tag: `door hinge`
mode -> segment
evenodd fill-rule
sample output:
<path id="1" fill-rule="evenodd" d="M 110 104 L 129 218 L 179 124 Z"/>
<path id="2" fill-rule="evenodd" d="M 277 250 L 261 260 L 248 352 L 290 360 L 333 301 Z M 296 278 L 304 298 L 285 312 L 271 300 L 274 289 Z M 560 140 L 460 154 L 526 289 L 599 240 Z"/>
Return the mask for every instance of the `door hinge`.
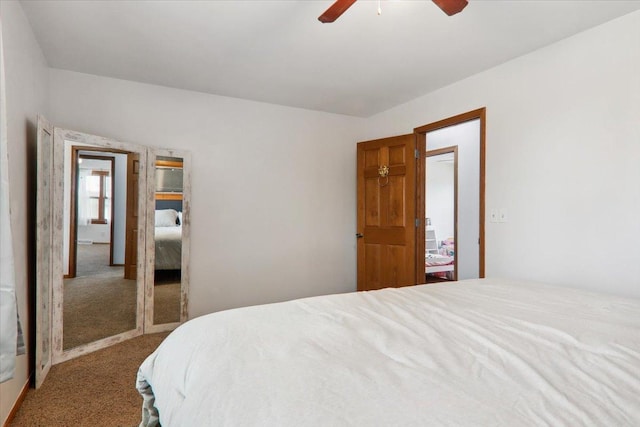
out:
<path id="1" fill-rule="evenodd" d="M 420 151 L 417 149 L 415 149 L 414 154 L 416 159 L 419 159 L 420 157 Z"/>
<path id="2" fill-rule="evenodd" d="M 420 226 L 420 220 L 419 218 L 415 218 L 415 226 L 416 228 Z"/>

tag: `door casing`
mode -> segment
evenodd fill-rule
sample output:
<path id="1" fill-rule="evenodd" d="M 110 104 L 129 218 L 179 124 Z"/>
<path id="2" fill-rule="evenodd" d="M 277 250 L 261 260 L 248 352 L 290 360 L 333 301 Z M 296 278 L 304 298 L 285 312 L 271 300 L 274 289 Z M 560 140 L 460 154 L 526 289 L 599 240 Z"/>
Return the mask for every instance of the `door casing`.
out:
<path id="1" fill-rule="evenodd" d="M 423 153 L 418 160 L 416 173 L 417 179 L 417 200 L 416 204 L 417 210 L 417 218 L 425 218 L 426 160 L 426 133 L 433 131 L 478 119 L 480 120 L 479 151 L 479 205 L 479 273 L 479 278 L 485 278 L 485 173 L 486 151 L 486 107 L 474 110 L 431 123 L 414 129 L 418 150 Z M 418 228 L 416 238 L 416 258 L 424 258 L 425 248 L 425 226 Z M 425 274 L 421 271 L 424 266 L 417 262 L 416 277 L 421 277 L 417 274 Z"/>
<path id="2" fill-rule="evenodd" d="M 413 134 L 413 142 L 407 144 L 406 159 L 407 171 L 411 170 L 411 177 L 407 176 L 407 180 L 413 180 L 412 184 L 405 187 L 403 194 L 407 202 L 404 207 L 412 212 L 405 211 L 405 226 L 414 226 L 412 232 L 407 234 L 412 244 L 404 246 L 414 260 L 410 263 L 414 270 L 403 283 L 390 281 L 376 285 L 372 289 L 389 286 L 403 286 L 416 284 L 424 282 L 425 227 L 424 220 L 425 216 L 426 156 L 426 134 L 432 131 L 478 119 L 480 123 L 479 148 L 479 234 L 478 242 L 479 248 L 479 266 L 478 277 L 485 278 L 485 173 L 486 151 L 486 108 L 484 107 L 415 128 Z M 382 147 L 394 138 L 409 138 L 409 135 L 393 137 L 361 142 L 357 145 L 357 290 L 371 290 L 367 282 L 367 258 L 365 249 L 367 243 L 366 210 L 365 180 L 366 158 L 364 147 L 378 144 Z M 379 261 L 381 268 L 385 265 L 383 259 Z M 413 152 L 420 154 L 414 157 Z"/>
<path id="3" fill-rule="evenodd" d="M 78 202 L 78 189 L 79 169 L 77 166 L 79 157 L 101 160 L 111 161 L 111 171 L 112 177 L 115 176 L 115 162 L 112 157 L 100 156 L 80 155 L 79 151 L 93 151 L 101 153 L 107 152 L 112 153 L 123 153 L 122 151 L 105 149 L 102 150 L 95 147 L 85 146 L 71 146 L 71 166 L 70 200 L 71 206 L 70 210 L 69 231 L 69 251 L 68 274 L 64 275 L 64 279 L 71 278 L 75 278 L 77 271 L 77 242 L 78 226 L 77 222 Z M 111 206 L 110 243 L 110 256 L 109 265 L 113 265 L 113 235 L 114 229 L 113 225 L 114 219 L 114 205 L 113 202 Z M 112 202 L 115 200 L 115 186 L 112 186 L 110 195 Z"/>

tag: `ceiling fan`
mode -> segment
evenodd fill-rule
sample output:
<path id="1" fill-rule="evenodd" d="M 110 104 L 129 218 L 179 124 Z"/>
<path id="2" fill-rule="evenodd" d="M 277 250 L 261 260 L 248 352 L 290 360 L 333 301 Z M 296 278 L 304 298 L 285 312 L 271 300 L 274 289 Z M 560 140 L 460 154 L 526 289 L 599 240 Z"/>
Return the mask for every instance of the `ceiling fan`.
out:
<path id="1" fill-rule="evenodd" d="M 333 22 L 345 12 L 357 0 L 337 0 L 334 4 L 327 9 L 318 19 L 323 23 L 329 23 Z M 467 0 L 432 0 L 436 5 L 448 15 L 451 16 L 460 12 L 465 8 L 468 3 Z"/>

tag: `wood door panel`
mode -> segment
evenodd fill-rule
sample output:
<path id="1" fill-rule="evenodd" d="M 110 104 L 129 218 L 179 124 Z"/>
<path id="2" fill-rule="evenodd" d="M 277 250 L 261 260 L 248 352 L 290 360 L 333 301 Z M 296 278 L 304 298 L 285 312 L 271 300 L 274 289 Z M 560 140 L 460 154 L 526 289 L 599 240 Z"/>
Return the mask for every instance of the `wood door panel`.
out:
<path id="1" fill-rule="evenodd" d="M 133 280 L 137 279 L 138 229 L 139 184 L 140 166 L 139 153 L 128 153 L 127 158 L 127 187 L 126 208 L 125 243 L 124 278 Z"/>
<path id="2" fill-rule="evenodd" d="M 368 290 L 416 284 L 415 228 L 416 202 L 416 160 L 413 155 L 416 143 L 415 135 L 406 135 L 358 143 L 358 234 L 364 238 L 358 238 L 358 290 Z M 387 166 L 390 173 L 386 176 L 380 176 L 379 170 L 382 166 Z"/>
<path id="3" fill-rule="evenodd" d="M 387 287 L 401 287 L 411 283 L 411 279 L 408 275 L 405 266 L 407 262 L 407 251 L 406 245 L 365 244 L 365 254 L 366 264 L 365 269 L 367 287 L 359 290 L 375 290 Z"/>
<path id="4" fill-rule="evenodd" d="M 380 226 L 380 192 L 378 186 L 377 179 L 366 179 L 366 189 L 365 204 L 364 208 L 365 212 L 365 226 Z"/>
<path id="5" fill-rule="evenodd" d="M 393 146 L 389 147 L 389 166 L 402 165 L 406 164 L 406 147 L 403 145 L 399 146 Z"/>
<path id="6" fill-rule="evenodd" d="M 125 249 L 125 256 L 124 279 L 135 280 L 137 275 L 137 249 L 138 229 L 131 229 L 128 234 L 126 238 L 125 245 L 127 249 Z"/>
<path id="7" fill-rule="evenodd" d="M 373 149 L 369 149 L 365 150 L 365 163 L 364 167 L 367 168 L 375 168 L 377 172 L 377 168 L 380 163 L 380 159 L 379 158 L 380 154 L 380 150 L 379 148 L 375 148 Z"/>
<path id="8" fill-rule="evenodd" d="M 379 289 L 381 281 L 382 259 L 383 246 L 378 244 L 365 244 L 364 247 L 366 263 L 365 267 L 367 288 L 362 290 L 368 290 Z"/>
<path id="9" fill-rule="evenodd" d="M 381 244 L 404 245 L 406 241 L 406 233 L 403 227 L 365 227 L 364 232 L 364 238 L 365 244 Z"/>
<path id="10" fill-rule="evenodd" d="M 386 285 L 386 287 L 398 287 L 406 285 L 409 283 L 406 269 L 402 268 L 406 263 L 407 251 L 405 245 L 386 245 L 384 249 L 384 267 L 381 269 L 383 273 L 383 281 Z"/>
<path id="11" fill-rule="evenodd" d="M 405 181 L 404 176 L 391 176 L 389 179 L 388 189 L 389 187 L 388 195 L 389 199 L 387 203 L 388 209 L 387 222 L 383 225 L 388 226 L 404 227 L 406 225 L 405 220 Z"/>

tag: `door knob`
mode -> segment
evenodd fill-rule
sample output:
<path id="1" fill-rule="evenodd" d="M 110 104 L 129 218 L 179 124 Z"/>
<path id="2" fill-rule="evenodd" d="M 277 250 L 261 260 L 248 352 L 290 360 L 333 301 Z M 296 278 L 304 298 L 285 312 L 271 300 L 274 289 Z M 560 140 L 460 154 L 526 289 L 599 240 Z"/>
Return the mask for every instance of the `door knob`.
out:
<path id="1" fill-rule="evenodd" d="M 359 233 L 356 233 L 356 237 L 358 238 L 362 238 L 364 237 L 363 234 Z"/>

